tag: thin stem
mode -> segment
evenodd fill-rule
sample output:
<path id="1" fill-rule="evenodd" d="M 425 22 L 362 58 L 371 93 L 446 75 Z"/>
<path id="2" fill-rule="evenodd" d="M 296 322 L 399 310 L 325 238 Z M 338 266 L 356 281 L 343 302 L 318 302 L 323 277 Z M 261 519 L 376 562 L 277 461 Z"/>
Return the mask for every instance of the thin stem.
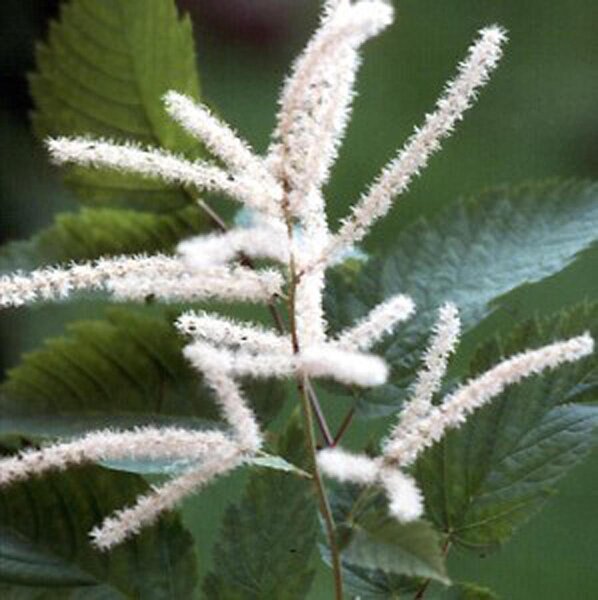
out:
<path id="1" fill-rule="evenodd" d="M 422 600 L 428 588 L 431 583 L 431 579 L 426 579 L 416 593 L 413 600 Z M 442 549 L 442 553 L 445 558 L 450 550 L 451 544 L 451 538 L 450 533 L 443 544 Z"/>
<path id="2" fill-rule="evenodd" d="M 351 424 L 355 413 L 355 408 L 356 407 L 352 406 L 343 419 L 339 428 L 334 438 L 332 446 L 335 446 L 339 443 Z"/>
<path id="3" fill-rule="evenodd" d="M 330 430 L 315 391 L 309 379 L 306 382 L 306 391 L 309 397 L 311 403 L 312 409 L 314 413 L 325 444 L 327 447 L 331 447 L 335 445 L 335 441 Z"/>
<path id="4" fill-rule="evenodd" d="M 298 379 L 298 388 L 301 398 L 306 430 L 306 434 L 312 467 L 312 472 L 313 480 L 317 495 L 321 514 L 324 520 L 330 550 L 335 586 L 335 600 L 343 600 L 343 588 L 342 571 L 340 553 L 336 537 L 336 529 L 331 509 L 326 492 L 317 463 L 317 449 L 313 426 L 314 424 L 311 405 L 307 390 L 309 383 L 308 378 L 304 376 Z"/>

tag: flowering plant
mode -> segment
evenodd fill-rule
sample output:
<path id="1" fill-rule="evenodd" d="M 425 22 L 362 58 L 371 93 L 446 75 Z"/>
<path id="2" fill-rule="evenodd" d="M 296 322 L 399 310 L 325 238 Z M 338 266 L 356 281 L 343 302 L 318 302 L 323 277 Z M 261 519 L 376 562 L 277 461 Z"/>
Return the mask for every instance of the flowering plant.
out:
<path id="1" fill-rule="evenodd" d="M 73 166 L 70 176 L 76 187 L 103 188 L 103 178 L 180 189 L 194 197 L 194 210 L 206 213 L 220 231 L 197 234 L 195 216 L 173 236 L 177 251 L 148 253 L 149 247 L 101 248 L 103 257 L 85 263 L 72 254 L 70 264 L 5 275 L 0 281 L 0 305 L 4 308 L 69 298 L 77 291 L 105 292 L 112 301 L 185 305 L 150 347 L 152 367 L 159 370 L 169 359 L 190 380 L 191 404 L 209 394 L 222 419 L 204 407 L 201 423 L 182 417 L 171 423 L 141 418 L 126 427 L 109 408 L 102 425 L 10 454 L 0 461 L 0 486 L 9 491 L 47 473 L 96 462 L 108 488 L 118 485 L 105 472 L 122 471 L 167 477 L 105 512 L 90 530 L 92 552 L 131 547 L 138 535 L 218 476 L 248 465 L 253 471 L 250 490 L 260 511 L 276 510 L 284 541 L 299 527 L 301 552 L 281 572 L 262 575 L 250 597 L 304 597 L 311 581 L 310 556 L 317 539 L 314 517 L 317 509 L 323 526 L 322 559 L 332 567 L 335 598 L 364 595 L 366 589 L 424 597 L 432 581 L 450 585 L 443 558 L 451 545 L 484 546 L 502 542 L 544 496 L 548 484 L 566 471 L 589 446 L 598 413 L 576 396 L 588 393 L 594 346 L 591 319 L 537 326 L 528 349 L 509 341 L 507 357 L 490 346 L 479 355 L 483 367 L 445 379 L 463 327 L 470 330 L 486 316 L 493 300 L 518 286 L 558 273 L 595 239 L 595 189 L 566 184 L 541 191 L 557 225 L 543 248 L 519 259 L 508 251 L 489 280 L 477 281 L 471 293 L 427 278 L 451 280 L 447 262 L 425 263 L 431 243 L 423 236 L 407 256 L 398 254 L 388 294 L 382 285 L 378 301 L 366 306 L 360 297 L 380 274 L 375 262 L 358 269 L 357 280 L 346 268 L 357 245 L 422 170 L 471 105 L 499 61 L 507 34 L 497 25 L 482 30 L 430 114 L 359 199 L 336 231 L 329 226 L 323 192 L 349 119 L 362 45 L 391 24 L 394 10 L 383 0 L 328 0 L 318 28 L 283 86 L 274 133 L 265 156 L 260 156 L 226 124 L 194 99 L 195 89 L 177 89 L 164 73 L 158 96 L 174 125 L 202 144 L 215 162 L 190 159 L 189 138 L 180 143 L 161 120 L 157 129 L 164 148 L 149 147 L 144 139 L 114 140 L 102 130 L 59 122 L 48 128 L 47 147 L 54 163 Z M 226 572 L 227 562 L 251 560 L 240 553 L 258 551 L 273 561 L 269 524 L 246 501 L 225 523 L 216 568 L 203 585 L 208 597 L 244 597 L 245 576 Z M 141 348 L 137 358 L 108 355 L 108 371 L 93 371 L 66 346 L 67 372 L 52 375 L 81 397 L 91 381 L 96 388 L 110 387 L 116 370 L 139 387 L 149 330 L 157 326 L 125 311 L 116 316 L 116 344 L 127 327 Z M 261 400 L 244 391 L 248 380 L 273 379 L 294 382 L 290 402 L 301 407 L 301 426 L 295 416 L 278 442 L 266 434 L 267 415 L 257 414 Z M 496 223 L 495 204 L 459 209 L 451 222 L 462 227 L 479 212 L 477 223 L 487 232 L 507 226 L 522 237 L 537 216 L 531 190 L 524 190 L 507 208 L 526 222 Z M 393 420 L 378 450 L 357 453 L 342 444 L 353 418 L 368 402 Z M 6 416 L 18 414 L 17 402 L 47 394 L 27 370 L 15 371 L 7 383 Z M 271 326 L 229 317 L 204 303 L 263 303 L 271 313 Z M 251 224 L 228 225 L 199 193 L 222 193 L 241 203 Z M 329 380 L 328 395 L 353 397 L 355 403 L 334 435 L 316 381 Z M 85 18 L 89 2 L 73 0 L 49 48 L 54 53 Z M 141 11 L 150 25 L 162 11 L 177 46 L 188 32 L 165 3 L 148 2 Z M 510 238 L 482 238 L 470 256 L 468 277 L 478 279 L 474 264 Z M 438 513 L 439 493 L 470 505 L 457 514 Z M 7 511 L 5 521 L 22 553 L 20 516 Z M 476 422 L 477 410 L 493 402 L 495 410 L 513 411 L 512 422 L 502 423 L 487 410 Z M 189 544 L 177 521 L 162 545 Z M 535 469 L 558 452 L 560 463 L 538 478 Z M 87 559 L 76 564 L 97 581 L 98 564 Z M 510 388 L 526 379 L 531 403 Z M 483 485 L 474 486 L 476 461 L 484 461 Z M 93 331 L 88 328 L 78 345 L 98 346 Z M 452 479 L 440 480 L 445 472 L 439 462 L 454 461 Z M 276 507 L 276 487 L 295 478 Z M 109 9 L 94 7 L 97 20 L 114 18 Z M 500 454 L 505 464 L 496 465 L 485 452 Z M 299 436 L 305 440 L 305 453 L 292 446 Z M 493 422 L 511 436 L 501 442 L 502 430 L 489 432 Z M 489 450 L 494 435 L 506 448 Z M 524 434 L 532 441 L 532 457 L 521 439 Z M 161 216 L 144 225 L 157 231 Z M 264 469 L 283 471 L 269 481 Z M 176 416 L 196 417 L 195 407 Z M 37 435 L 56 437 L 42 426 Z M 28 359 L 40 365 L 48 354 Z M 532 234 L 522 251 L 536 244 Z M 183 586 L 176 597 L 193 594 Z M 65 93 L 57 88 L 56 99 L 65 100 Z M 441 253 L 446 240 L 434 240 Z M 119 577 L 107 578 L 118 590 Z M 522 410 L 524 430 L 516 420 Z"/>

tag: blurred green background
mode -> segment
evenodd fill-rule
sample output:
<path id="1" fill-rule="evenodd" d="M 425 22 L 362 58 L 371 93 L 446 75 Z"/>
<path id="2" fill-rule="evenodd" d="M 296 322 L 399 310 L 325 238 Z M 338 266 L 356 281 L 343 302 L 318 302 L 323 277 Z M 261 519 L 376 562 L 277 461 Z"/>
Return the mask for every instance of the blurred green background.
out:
<path id="1" fill-rule="evenodd" d="M 598 5 L 597 0 L 571 0 L 559 3 L 540 0 L 404 0 L 396 3 L 396 24 L 366 47 L 353 120 L 328 192 L 331 218 L 338 218 L 425 115 L 480 27 L 497 22 L 508 29 L 510 39 L 505 60 L 456 134 L 387 219 L 365 243 L 371 251 L 392 243 L 395 233 L 419 215 L 432 213 L 453 201 L 493 185 L 554 177 L 596 178 L 598 174 Z M 197 35 L 198 60 L 204 97 L 259 150 L 265 149 L 273 123 L 279 86 L 292 58 L 300 50 L 316 22 L 318 3 L 312 0 L 180 0 L 179 5 L 192 13 Z M 563 482 L 560 494 L 501 551 L 485 557 L 452 556 L 451 567 L 454 578 L 465 577 L 491 586 L 504 600 L 581 600 L 598 598 L 598 476 L 597 454 Z M 0 199 L 3 241 L 24 237 L 50 221 L 55 211 L 74 205 L 30 132 L 28 113 L 32 107 L 24 74 L 33 68 L 33 42 L 46 34 L 48 20 L 58 12 L 58 0 L 4 0 L 0 5 Z M 61 306 L 11 313 L 11 320 L 1 319 L 3 369 L 15 363 L 22 351 L 34 347 L 45 334 L 61 332 L 64 321 L 73 317 L 73 309 Z M 566 289 L 571 300 L 583 294 L 597 300 L 597 262 L 591 258 L 548 285 L 512 300 L 518 316 L 537 310 L 550 311 L 561 303 L 551 291 Z M 202 571 L 209 567 L 209 542 L 217 529 L 217 515 L 234 495 L 237 477 L 219 483 L 188 503 L 187 520 L 206 542 L 200 553 Z M 328 598 L 326 576 L 319 576 L 311 597 Z M 75 308 L 79 315 L 89 313 L 89 306 Z M 507 326 L 510 317 L 505 315 L 497 323 Z"/>

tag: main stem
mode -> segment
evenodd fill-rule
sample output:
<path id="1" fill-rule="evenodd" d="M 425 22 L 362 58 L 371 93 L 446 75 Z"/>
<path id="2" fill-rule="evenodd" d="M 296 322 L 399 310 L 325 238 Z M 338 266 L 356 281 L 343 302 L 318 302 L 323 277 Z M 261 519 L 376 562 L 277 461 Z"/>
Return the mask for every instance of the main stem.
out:
<path id="1" fill-rule="evenodd" d="M 317 395 L 308 381 L 307 389 L 317 422 L 320 431 L 325 445 L 330 447 L 335 445 L 335 439 L 331 432 L 325 416 L 322 410 Z M 208 216 L 215 228 L 223 232 L 227 232 L 229 230 L 228 226 L 216 210 L 211 207 L 206 201 L 200 199 L 196 199 L 199 206 Z M 273 320 L 275 327 L 279 334 L 284 334 L 286 330 L 284 322 L 275 302 L 272 298 L 268 303 L 268 308 Z M 240 263 L 251 269 L 255 269 L 253 262 L 247 255 L 240 255 Z"/>
<path id="2" fill-rule="evenodd" d="M 312 478 L 319 504 L 319 509 L 324 521 L 329 546 L 335 585 L 335 600 L 343 600 L 343 585 L 341 559 L 336 536 L 336 528 L 330 505 L 317 462 L 317 444 L 314 429 L 314 420 L 310 393 L 312 389 L 308 377 L 302 374 L 297 377 L 297 386 L 301 402 L 304 419 L 308 449 L 312 466 Z M 295 309 L 295 296 L 298 280 L 294 259 L 291 255 L 290 268 L 291 277 L 289 299 L 289 309 L 293 350 L 295 354 L 299 352 L 299 341 L 296 328 Z"/>
<path id="3" fill-rule="evenodd" d="M 343 600 L 343 586 L 341 560 L 336 537 L 336 529 L 330 505 L 317 463 L 317 447 L 315 435 L 312 409 L 307 390 L 307 378 L 303 375 L 298 381 L 298 389 L 300 394 L 305 424 L 306 434 L 312 467 L 312 476 L 318 499 L 320 512 L 324 520 L 330 551 L 335 587 L 335 600 Z"/>

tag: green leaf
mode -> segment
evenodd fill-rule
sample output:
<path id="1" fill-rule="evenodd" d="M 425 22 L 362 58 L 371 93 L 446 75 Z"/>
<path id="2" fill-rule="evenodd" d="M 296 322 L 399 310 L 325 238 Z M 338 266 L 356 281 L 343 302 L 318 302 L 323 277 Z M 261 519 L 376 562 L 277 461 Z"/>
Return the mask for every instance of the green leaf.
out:
<path id="1" fill-rule="evenodd" d="M 346 589 L 350 593 L 352 598 L 358 598 L 361 600 L 397 600 L 409 597 L 413 597 L 417 590 L 417 584 L 414 584 L 414 580 L 391 573 L 387 573 L 379 569 L 368 569 L 345 562 L 343 564 L 343 577 Z M 411 594 L 409 596 L 402 594 Z"/>
<path id="2" fill-rule="evenodd" d="M 311 478 L 311 475 L 302 469 L 284 459 L 283 457 L 264 453 L 264 454 L 256 456 L 249 461 L 249 465 L 271 469 L 294 474 L 304 478 Z"/>
<path id="3" fill-rule="evenodd" d="M 352 539 L 342 553 L 343 561 L 369 569 L 378 569 L 386 573 L 416 577 L 432 578 L 445 583 L 449 582 L 444 563 L 439 536 L 430 524 L 424 521 L 416 521 L 408 523 L 401 523 L 385 515 L 370 515 L 354 526 Z"/>
<path id="4" fill-rule="evenodd" d="M 0 249 L 0 270 L 33 269 L 42 265 L 77 260 L 88 260 L 103 256 L 111 256 L 140 253 L 171 252 L 180 240 L 205 230 L 205 219 L 200 208 L 195 206 L 190 206 L 167 215 L 156 215 L 130 210 L 85 208 L 75 213 L 63 213 L 58 215 L 53 225 L 39 233 L 27 242 L 13 242 Z"/>
<path id="5" fill-rule="evenodd" d="M 167 90 L 173 89 L 199 99 L 199 85 L 196 69 L 192 27 L 189 18 L 179 18 L 174 0 L 73 0 L 63 4 L 59 21 L 52 23 L 48 41 L 37 48 L 37 71 L 30 78 L 32 92 L 37 108 L 33 119 L 35 130 L 40 138 L 57 135 L 91 135 L 161 146 L 179 152 L 188 153 L 194 143 L 166 114 L 162 105 L 162 97 Z M 87 202 L 156 210 L 169 210 L 182 207 L 190 201 L 183 190 L 135 176 L 74 168 L 69 170 L 67 180 L 77 196 Z"/>
<path id="6" fill-rule="evenodd" d="M 25 355 L 20 365 L 8 372 L 7 380 L 0 387 L 0 433 L 18 433 L 32 436 L 47 435 L 70 435 L 102 427 L 127 428 L 142 425 L 181 426 L 200 429 L 214 426 L 219 413 L 211 392 L 201 386 L 201 376 L 184 359 L 182 349 L 185 342 L 172 325 L 177 312 L 162 312 L 137 309 L 111 308 L 106 310 L 104 319 L 74 322 L 67 326 L 67 336 L 46 339 L 43 348 Z M 244 386 L 262 423 L 268 423 L 284 404 L 285 387 L 279 382 L 268 381 L 248 384 Z"/>
<path id="7" fill-rule="evenodd" d="M 88 531 L 114 510 L 131 503 L 137 495 L 147 490 L 147 486 L 139 477 L 111 472 L 94 467 L 29 480 L 6 488 L 0 497 L 0 584 L 3 588 L 3 598 L 101 598 L 105 600 L 132 598 L 193 598 L 196 582 L 195 559 L 191 536 L 182 527 L 177 516 L 171 515 L 162 518 L 158 524 L 144 531 L 138 536 L 107 554 L 100 553 L 90 546 Z M 34 589 L 32 596 L 21 592 Z"/>
<path id="8" fill-rule="evenodd" d="M 0 428 L 4 433 L 11 432 L 34 435 L 46 434 L 51 435 L 70 434 L 102 426 L 123 427 L 144 424 L 175 424 L 201 428 L 219 415 L 207 391 L 201 390 L 197 373 L 187 363 L 181 353 L 183 340 L 175 331 L 171 318 L 145 314 L 142 310 L 112 309 L 106 311 L 107 319 L 74 322 L 67 326 L 68 336 L 48 339 L 42 349 L 25 355 L 21 365 L 9 371 L 7 380 L 0 388 Z"/>
<path id="9" fill-rule="evenodd" d="M 459 306 L 465 330 L 471 329 L 490 313 L 504 295 L 520 286 L 541 280 L 562 270 L 598 238 L 598 183 L 553 182 L 540 185 L 529 184 L 515 189 L 504 188 L 489 192 L 476 200 L 456 204 L 430 221 L 421 221 L 407 228 L 399 235 L 393 251 L 383 259 L 371 261 L 357 277 L 348 278 L 341 273 L 333 277 L 329 288 L 328 313 L 338 326 L 350 324 L 379 302 L 399 292 L 411 295 L 416 302 L 417 312 L 414 319 L 398 328 L 397 335 L 382 348 L 393 367 L 391 383 L 361 396 L 359 408 L 362 414 L 375 416 L 395 411 L 406 388 L 411 382 L 438 307 L 448 300 Z"/>
<path id="10" fill-rule="evenodd" d="M 422 520 L 409 523 L 400 523 L 387 514 L 387 499 L 380 490 L 373 488 L 363 488 L 353 485 L 336 485 L 329 490 L 330 501 L 338 531 L 342 560 L 353 586 L 368 590 L 372 598 L 385 590 L 396 594 L 412 585 L 408 578 L 419 577 L 428 578 L 447 583 L 448 579 L 439 535 L 430 524 Z"/>
<path id="11" fill-rule="evenodd" d="M 426 498 L 427 513 L 437 526 L 448 534 L 454 544 L 476 551 L 484 551 L 505 542 L 523 522 L 539 509 L 553 491 L 556 482 L 583 458 L 596 440 L 595 431 L 598 424 L 598 406 L 589 403 L 598 399 L 598 358 L 595 354 L 574 365 L 568 365 L 510 388 L 490 404 L 472 415 L 460 429 L 452 431 L 421 457 L 416 466 L 417 478 Z M 472 368 L 472 375 L 524 347 L 536 347 L 555 339 L 568 337 L 589 328 L 595 337 L 598 332 L 598 308 L 581 307 L 564 316 L 545 321 L 531 322 L 523 326 L 507 341 L 498 340 L 481 348 Z"/>
<path id="12" fill-rule="evenodd" d="M 220 538 L 214 549 L 214 566 L 212 571 L 205 579 L 203 588 L 206 597 L 215 600 L 255 600 L 295 600 L 306 597 L 313 577 L 313 572 L 310 566 L 312 552 L 315 546 L 317 529 L 316 512 L 309 482 L 288 473 L 274 472 L 264 469 L 253 473 L 240 503 L 229 508 L 225 516 Z M 301 428 L 293 421 L 279 442 L 277 452 L 296 464 L 303 464 L 305 443 Z"/>

